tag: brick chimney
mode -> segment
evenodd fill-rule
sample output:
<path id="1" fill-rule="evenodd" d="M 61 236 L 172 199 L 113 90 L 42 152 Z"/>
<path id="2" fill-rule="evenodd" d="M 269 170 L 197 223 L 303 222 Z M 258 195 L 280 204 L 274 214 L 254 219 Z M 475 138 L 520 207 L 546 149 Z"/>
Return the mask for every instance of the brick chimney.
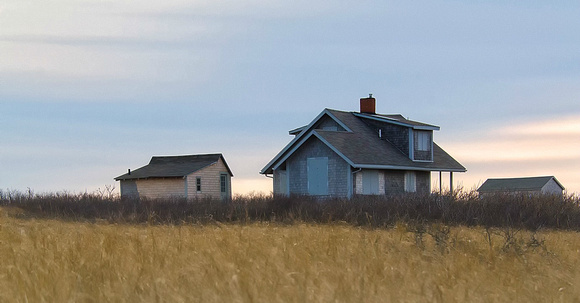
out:
<path id="1" fill-rule="evenodd" d="M 360 113 L 375 114 L 376 112 L 376 99 L 372 97 L 372 93 L 371 95 L 370 93 L 368 98 L 361 98 L 360 101 Z"/>

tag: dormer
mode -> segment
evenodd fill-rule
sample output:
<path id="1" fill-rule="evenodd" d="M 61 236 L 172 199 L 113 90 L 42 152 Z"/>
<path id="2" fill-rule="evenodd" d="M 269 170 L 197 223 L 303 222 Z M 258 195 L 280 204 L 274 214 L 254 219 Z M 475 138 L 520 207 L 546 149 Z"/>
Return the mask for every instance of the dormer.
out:
<path id="1" fill-rule="evenodd" d="M 410 149 L 412 152 L 409 156 L 411 160 L 418 161 L 422 161 L 433 162 L 433 130 L 421 130 L 409 128 L 410 138 Z"/>
<path id="2" fill-rule="evenodd" d="M 362 118 L 365 123 L 375 131 L 379 140 L 385 140 L 391 143 L 400 151 L 412 160 L 418 162 L 433 162 L 433 131 L 441 129 L 437 126 L 423 123 L 407 119 L 398 114 L 390 115 L 376 114 L 376 100 L 370 94 L 369 97 L 360 99 L 360 113 L 352 113 L 357 117 Z"/>

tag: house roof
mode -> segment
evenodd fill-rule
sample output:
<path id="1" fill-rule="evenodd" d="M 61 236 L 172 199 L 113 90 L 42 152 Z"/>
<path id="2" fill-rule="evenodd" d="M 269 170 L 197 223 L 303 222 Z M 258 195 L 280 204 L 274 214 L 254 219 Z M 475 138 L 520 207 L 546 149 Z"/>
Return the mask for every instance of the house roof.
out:
<path id="1" fill-rule="evenodd" d="M 261 174 L 271 173 L 280 165 L 297 149 L 310 138 L 314 137 L 320 140 L 340 156 L 348 163 L 355 168 L 389 169 L 435 171 L 452 171 L 463 172 L 467 170 L 436 144 L 433 144 L 433 161 L 413 161 L 391 143 L 385 140 L 378 140 L 376 132 L 362 120 L 370 117 L 374 120 L 379 119 L 375 116 L 380 116 L 382 121 L 386 123 L 392 123 L 409 127 L 426 127 L 421 129 L 433 129 L 438 127 L 406 119 L 399 115 L 372 115 L 341 111 L 329 109 L 325 109 L 322 113 L 317 116 L 310 124 L 302 128 L 293 140 L 269 163 L 262 169 Z M 347 131 L 327 131 L 313 128 L 317 121 L 326 115 L 344 127 Z"/>
<path id="2" fill-rule="evenodd" d="M 401 114 L 393 114 L 389 115 L 381 114 L 357 113 L 352 113 L 356 116 L 361 118 L 370 119 L 382 122 L 400 125 L 403 126 L 410 127 L 414 129 L 431 130 L 439 130 L 441 129 L 437 126 L 415 121 L 404 118 Z"/>
<path id="3" fill-rule="evenodd" d="M 563 191 L 565 189 L 559 181 L 553 176 L 541 176 L 539 177 L 508 178 L 492 178 L 488 179 L 479 187 L 478 192 L 485 192 L 508 191 L 540 191 L 549 181 L 553 179 Z"/>
<path id="4" fill-rule="evenodd" d="M 152 157 L 148 165 L 142 167 L 130 172 L 115 178 L 116 181 L 123 180 L 141 179 L 152 178 L 164 178 L 183 177 L 202 169 L 215 163 L 221 158 L 228 171 L 228 172 L 232 177 L 233 175 L 222 154 L 204 154 L 200 155 L 165 156 L 156 156 Z"/>

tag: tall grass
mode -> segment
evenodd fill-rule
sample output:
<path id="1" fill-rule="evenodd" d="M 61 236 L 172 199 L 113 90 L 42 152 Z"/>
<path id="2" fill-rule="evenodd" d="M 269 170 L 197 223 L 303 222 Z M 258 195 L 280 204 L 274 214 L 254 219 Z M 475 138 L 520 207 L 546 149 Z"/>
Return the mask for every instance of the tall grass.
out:
<path id="1" fill-rule="evenodd" d="M 421 241 L 417 242 L 417 233 L 410 224 L 399 223 L 389 230 L 355 227 L 345 224 L 288 224 L 270 223 L 192 225 L 136 225 L 62 221 L 49 219 L 16 219 L 19 209 L 0 207 L 0 302 L 555 302 L 570 302 L 580 299 L 580 289 L 577 284 L 580 279 L 580 243 L 575 232 L 563 231 L 519 232 L 512 246 L 505 247 L 506 239 L 499 228 L 489 235 L 484 228 L 451 227 L 447 230 L 431 224 Z M 437 230 L 448 235 L 445 239 L 435 236 Z"/>
<path id="2" fill-rule="evenodd" d="M 491 196 L 480 199 L 473 192 L 451 195 L 364 197 L 319 200 L 306 197 L 276 197 L 255 195 L 235 198 L 231 201 L 170 199 L 166 200 L 127 199 L 101 194 L 35 194 L 31 192 L 0 191 L 0 302 L 352 302 L 568 302 L 580 300 L 580 244 L 577 231 L 580 227 L 579 200 L 577 196 Z"/>

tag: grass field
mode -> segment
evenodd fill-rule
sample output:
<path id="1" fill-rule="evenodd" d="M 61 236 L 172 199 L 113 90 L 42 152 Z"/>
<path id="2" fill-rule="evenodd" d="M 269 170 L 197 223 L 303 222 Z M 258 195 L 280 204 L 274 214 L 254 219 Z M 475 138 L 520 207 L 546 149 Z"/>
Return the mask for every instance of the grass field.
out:
<path id="1" fill-rule="evenodd" d="M 327 224 L 238 223 L 186 224 L 131 224 L 45 219 L 23 216 L 18 208 L 2 207 L 0 211 L 0 302 L 433 302 L 572 302 L 580 300 L 580 244 L 578 232 L 542 230 L 535 233 L 507 228 L 451 227 L 435 224 L 420 229 L 402 222 L 389 228 L 369 228 L 337 223 Z"/>

